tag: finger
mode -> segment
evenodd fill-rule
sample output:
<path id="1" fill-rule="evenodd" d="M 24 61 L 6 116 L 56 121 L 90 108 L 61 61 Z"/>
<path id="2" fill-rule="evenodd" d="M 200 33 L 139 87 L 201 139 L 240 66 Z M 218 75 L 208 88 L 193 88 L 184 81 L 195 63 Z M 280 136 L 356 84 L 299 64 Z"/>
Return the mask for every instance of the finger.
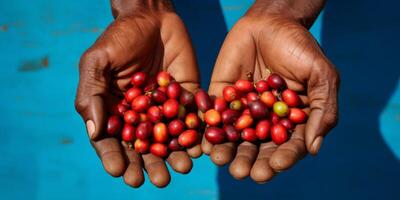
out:
<path id="1" fill-rule="evenodd" d="M 235 28 L 230 31 L 225 40 L 218 55 L 213 71 L 211 82 L 209 87 L 209 91 L 210 95 L 221 96 L 223 88 L 227 85 L 230 85 L 234 83 L 239 79 L 246 79 L 249 72 L 250 73 L 254 74 L 254 78 L 263 77 L 254 69 L 255 63 L 255 58 L 256 52 L 253 40 L 248 31 L 244 31 L 240 25 L 235 25 Z M 244 48 L 247 52 L 243 53 Z"/>
<path id="2" fill-rule="evenodd" d="M 201 145 L 202 152 L 206 154 L 207 155 L 209 155 L 210 154 L 213 147 L 213 144 L 208 141 L 205 137 L 205 135 L 203 135 L 203 137 Z"/>
<path id="3" fill-rule="evenodd" d="M 323 137 L 336 125 L 338 117 L 338 113 L 337 96 L 339 84 L 339 76 L 331 64 L 327 61 L 323 61 L 321 62 L 315 62 L 315 66 L 311 73 L 308 85 L 308 93 L 310 101 L 310 107 L 311 111 L 307 123 L 305 130 L 306 133 L 305 138 L 306 145 L 309 152 L 314 155 L 318 153 L 323 141 Z"/>
<path id="4" fill-rule="evenodd" d="M 307 152 L 307 150 L 304 141 L 304 136 L 305 126 L 306 125 L 302 124 L 296 126 L 295 131 L 287 142 L 279 146 L 276 150 L 272 155 L 270 159 L 269 164 L 274 170 L 275 171 L 280 172 L 278 171 L 286 170 L 293 166 L 296 162 L 302 159 L 306 156 Z"/>
<path id="5" fill-rule="evenodd" d="M 199 89 L 199 85 L 200 79 L 199 72 L 195 55 L 191 40 L 183 23 L 179 18 L 172 20 L 168 20 L 168 19 L 163 22 L 166 28 L 173 22 L 173 25 L 179 27 L 170 31 L 161 30 L 161 36 L 163 40 L 169 39 L 165 44 L 164 49 L 165 55 L 164 53 L 163 65 L 170 74 L 174 76 L 175 80 L 180 83 L 182 87 L 191 92 L 194 93 Z"/>
<path id="6" fill-rule="evenodd" d="M 189 148 L 186 150 L 189 156 L 193 158 L 197 158 L 201 156 L 202 154 L 201 146 L 202 145 L 198 144 L 194 146 L 190 148 Z"/>
<path id="7" fill-rule="evenodd" d="M 232 161 L 236 152 L 236 144 L 232 143 L 233 142 L 229 142 L 227 143 L 215 145 L 213 147 L 210 155 L 211 159 L 216 165 L 221 166 L 222 166 Z"/>
<path id="8" fill-rule="evenodd" d="M 108 173 L 112 176 L 117 177 L 121 176 L 125 171 L 126 167 L 125 159 L 123 155 L 120 143 L 116 138 L 106 138 L 96 141 L 91 141 L 92 144 L 95 149 L 97 154 L 100 158 L 102 162 L 103 166 L 107 173 Z"/>
<path id="9" fill-rule="evenodd" d="M 245 178 L 250 175 L 250 172 L 254 162 L 256 159 L 258 151 L 258 149 L 256 145 L 249 142 L 242 142 L 238 147 L 237 153 L 234 159 L 229 168 L 229 170 L 231 174 L 234 178 L 239 180 Z"/>
<path id="10" fill-rule="evenodd" d="M 144 176 L 142 168 L 143 168 L 143 162 L 141 156 L 137 153 L 131 148 L 129 147 L 125 147 L 125 154 L 128 159 L 129 163 L 128 167 L 125 172 L 123 176 L 124 178 L 124 182 L 129 185 L 135 188 L 137 188 L 141 186 L 144 182 Z"/>
<path id="11" fill-rule="evenodd" d="M 168 156 L 167 161 L 172 168 L 173 169 L 177 172 L 180 173 L 185 174 L 189 173 L 192 168 L 193 164 L 191 159 L 188 154 L 184 151 L 174 151 Z"/>
<path id="12" fill-rule="evenodd" d="M 267 142 L 269 143 L 264 143 L 260 145 L 260 150 L 259 150 L 257 158 L 252 168 L 251 169 L 250 175 L 253 180 L 258 183 L 264 183 L 268 181 L 273 177 L 275 173 L 273 169 L 271 167 L 269 163 L 270 158 L 272 154 L 276 149 L 277 145 L 272 142 Z"/>
<path id="13" fill-rule="evenodd" d="M 105 124 L 105 105 L 104 101 L 102 97 L 106 95 L 107 81 L 106 75 L 105 68 L 108 65 L 107 54 L 100 50 L 88 50 L 82 57 L 80 63 L 80 76 L 76 100 L 75 101 L 75 106 L 77 111 L 79 112 L 86 124 L 87 130 L 89 137 L 93 140 L 99 139 L 99 136 L 104 132 Z"/>
<path id="14" fill-rule="evenodd" d="M 153 155 L 154 154 L 149 153 L 149 154 L 142 155 L 142 156 L 144 163 L 144 168 L 145 168 L 147 172 L 151 182 L 156 186 L 160 188 L 162 188 L 168 185 L 170 181 L 170 175 L 163 159 Z"/>

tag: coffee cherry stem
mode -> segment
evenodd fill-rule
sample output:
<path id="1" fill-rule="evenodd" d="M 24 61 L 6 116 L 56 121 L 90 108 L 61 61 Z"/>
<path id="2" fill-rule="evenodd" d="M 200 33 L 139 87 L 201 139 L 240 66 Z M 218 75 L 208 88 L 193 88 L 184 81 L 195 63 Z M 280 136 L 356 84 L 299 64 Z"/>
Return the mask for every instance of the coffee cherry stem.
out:
<path id="1" fill-rule="evenodd" d="M 246 76 L 248 80 L 249 81 L 253 82 L 254 80 L 254 76 L 252 72 L 248 72 L 247 71 Z"/>

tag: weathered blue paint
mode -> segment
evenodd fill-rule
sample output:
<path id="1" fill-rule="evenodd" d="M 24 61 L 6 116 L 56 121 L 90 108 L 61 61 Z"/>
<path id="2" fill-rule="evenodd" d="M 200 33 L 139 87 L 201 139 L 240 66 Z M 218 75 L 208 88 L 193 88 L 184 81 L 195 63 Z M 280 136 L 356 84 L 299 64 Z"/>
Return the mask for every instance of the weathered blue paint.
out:
<path id="1" fill-rule="evenodd" d="M 384 140 L 390 149 L 399 161 L 400 159 L 400 76 L 398 82 L 398 83 L 394 93 L 390 98 L 388 102 L 380 116 L 379 121 L 380 128 L 382 136 Z"/>
<path id="2" fill-rule="evenodd" d="M 0 125 L 0 150 L 1 154 L 0 169 L 0 199 L 173 199 L 238 199 L 242 197 L 257 199 L 273 198 L 286 199 L 349 199 L 366 198 L 399 199 L 400 195 L 395 186 L 400 178 L 399 161 L 392 154 L 400 151 L 399 143 L 395 142 L 399 128 L 398 111 L 400 86 L 395 87 L 399 79 L 398 59 L 394 52 L 400 44 L 394 34 L 399 32 L 399 17 L 395 9 L 399 3 L 392 1 L 389 7 L 369 1 L 359 1 L 343 4 L 330 2 L 324 15 L 312 29 L 314 36 L 319 40 L 329 56 L 342 72 L 341 110 L 342 118 L 338 128 L 328 137 L 319 157 L 305 159 L 292 170 L 282 174 L 269 184 L 258 186 L 248 180 L 237 182 L 227 175 L 226 168 L 217 169 L 205 156 L 195 161 L 193 171 L 187 175 L 173 173 L 171 185 L 164 189 L 157 189 L 147 181 L 141 189 L 132 189 L 125 185 L 121 179 L 112 178 L 104 172 L 98 159 L 88 142 L 82 121 L 72 108 L 78 76 L 77 66 L 80 55 L 99 35 L 112 20 L 108 1 L 83 0 L 79 1 L 16 0 L 12 1 L 0 1 L 0 56 L 2 63 L 0 70 L 0 110 L 2 114 Z M 226 33 L 252 2 L 247 0 L 193 1 L 177 0 L 177 10 L 187 24 L 193 40 L 201 69 L 202 87 L 207 87 L 215 58 Z M 378 77 L 379 83 L 370 82 L 373 76 Z M 381 24 L 380 30 L 371 25 Z M 377 118 L 381 113 L 380 124 Z M 380 129 L 385 140 L 381 139 Z M 390 151 L 385 142 L 389 143 Z"/>

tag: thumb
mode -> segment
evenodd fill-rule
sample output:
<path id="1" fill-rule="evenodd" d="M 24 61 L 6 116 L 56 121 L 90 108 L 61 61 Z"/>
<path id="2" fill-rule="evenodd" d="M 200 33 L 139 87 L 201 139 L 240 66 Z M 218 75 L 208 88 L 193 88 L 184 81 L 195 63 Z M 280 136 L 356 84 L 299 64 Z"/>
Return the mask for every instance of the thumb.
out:
<path id="1" fill-rule="evenodd" d="M 106 124 L 106 111 L 104 99 L 108 86 L 106 76 L 106 68 L 108 65 L 108 61 L 106 53 L 100 50 L 91 50 L 89 49 L 81 58 L 79 66 L 79 71 L 80 75 L 79 82 L 75 104 L 76 109 L 83 119 L 86 125 L 87 131 L 91 140 L 96 140 L 104 133 Z"/>
<path id="2" fill-rule="evenodd" d="M 323 61 L 321 58 L 321 62 L 314 62 L 315 66 L 313 67 L 313 71 L 311 71 L 310 78 L 308 82 L 308 94 L 310 102 L 310 107 L 311 111 L 306 126 L 305 140 L 308 151 L 313 155 L 317 154 L 322 144 L 324 136 L 336 125 L 338 117 L 338 107 L 337 96 L 339 84 L 339 76 L 332 64 L 328 61 Z"/>

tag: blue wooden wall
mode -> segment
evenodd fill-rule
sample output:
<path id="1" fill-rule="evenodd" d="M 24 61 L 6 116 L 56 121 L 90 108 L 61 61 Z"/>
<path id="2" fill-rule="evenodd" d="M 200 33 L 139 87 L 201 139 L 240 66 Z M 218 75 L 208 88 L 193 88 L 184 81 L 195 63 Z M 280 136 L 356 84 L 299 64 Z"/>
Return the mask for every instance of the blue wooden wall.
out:
<path id="1" fill-rule="evenodd" d="M 385 4 L 370 0 L 358 0 L 345 3 L 330 1 L 314 26 L 312 31 L 328 55 L 338 67 L 342 76 L 340 103 L 341 113 L 339 126 L 329 135 L 319 156 L 314 158 L 308 157 L 291 170 L 280 175 L 269 184 L 257 185 L 248 180 L 235 182 L 228 174 L 226 168 L 216 168 L 205 155 L 195 161 L 193 171 L 187 175 L 173 173 L 171 185 L 164 189 L 158 189 L 147 182 L 139 189 L 133 189 L 125 185 L 122 180 L 110 177 L 103 170 L 100 162 L 89 144 L 82 121 L 74 110 L 73 103 L 78 77 L 77 65 L 81 53 L 90 45 L 112 20 L 108 1 L 84 0 L 76 1 L 26 0 L 2 1 L 0 3 L 0 113 L 0 199 L 161 199 L 238 199 L 242 198 L 263 199 L 400 199 L 400 192 L 397 188 L 400 177 L 400 69 L 398 56 L 400 19 L 397 9 L 400 3 L 393 1 Z M 251 4 L 252 0 L 197 0 L 193 1 L 176 0 L 176 9 L 188 26 L 198 55 L 202 78 L 202 87 L 207 88 L 214 61 L 226 33 Z"/>

